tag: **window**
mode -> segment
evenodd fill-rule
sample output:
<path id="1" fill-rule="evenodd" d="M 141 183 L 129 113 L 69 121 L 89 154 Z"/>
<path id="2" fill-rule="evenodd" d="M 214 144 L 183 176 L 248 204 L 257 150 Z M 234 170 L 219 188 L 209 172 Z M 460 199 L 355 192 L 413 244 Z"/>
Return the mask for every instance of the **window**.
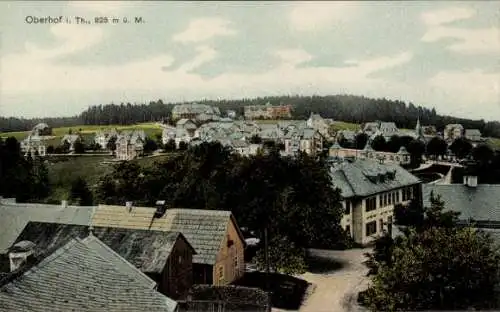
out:
<path id="1" fill-rule="evenodd" d="M 390 192 L 388 195 L 387 193 L 388 201 L 388 205 L 391 205 L 392 203 L 392 198 Z"/>
<path id="2" fill-rule="evenodd" d="M 384 206 L 383 203 L 383 196 L 381 195 L 379 195 L 379 207 L 383 207 Z"/>
<path id="3" fill-rule="evenodd" d="M 388 218 L 387 225 L 388 233 L 391 237 L 392 235 L 392 216 L 389 216 Z"/>
<path id="4" fill-rule="evenodd" d="M 366 223 L 366 236 L 370 236 L 376 233 L 377 231 L 376 227 L 377 227 L 376 221 L 371 221 L 373 222 Z"/>
<path id="5" fill-rule="evenodd" d="M 393 192 L 391 193 L 392 199 L 392 200 L 393 205 L 396 201 L 396 199 L 395 192 Z"/>
<path id="6" fill-rule="evenodd" d="M 383 232 L 384 228 L 384 224 L 383 219 L 380 219 L 379 222 L 379 231 L 382 232 Z"/>
<path id="7" fill-rule="evenodd" d="M 387 194 L 385 194 L 383 195 L 384 201 L 384 206 L 387 206 Z"/>
<path id="8" fill-rule="evenodd" d="M 179 256 L 178 259 L 179 264 L 183 263 L 182 262 L 182 256 Z"/>
<path id="9" fill-rule="evenodd" d="M 406 201 L 407 200 L 406 196 L 407 194 L 406 193 L 406 189 L 402 189 L 402 201 Z"/>
<path id="10" fill-rule="evenodd" d="M 365 201 L 365 206 L 366 204 L 365 211 L 367 212 L 372 211 L 376 209 L 376 197 L 370 197 L 372 198 L 367 198 Z"/>
<path id="11" fill-rule="evenodd" d="M 396 191 L 396 203 L 399 203 L 399 191 L 400 190 Z"/>
<path id="12" fill-rule="evenodd" d="M 351 206 L 351 205 L 350 201 L 347 201 L 346 199 L 345 204 L 345 213 L 346 215 L 350 214 Z"/>
<path id="13" fill-rule="evenodd" d="M 345 228 L 345 230 L 349 236 L 351 236 L 350 225 L 347 225 Z"/>
<path id="14" fill-rule="evenodd" d="M 236 254 L 234 258 L 234 265 L 235 271 L 238 271 L 238 264 L 239 266 L 238 261 L 238 255 Z"/>

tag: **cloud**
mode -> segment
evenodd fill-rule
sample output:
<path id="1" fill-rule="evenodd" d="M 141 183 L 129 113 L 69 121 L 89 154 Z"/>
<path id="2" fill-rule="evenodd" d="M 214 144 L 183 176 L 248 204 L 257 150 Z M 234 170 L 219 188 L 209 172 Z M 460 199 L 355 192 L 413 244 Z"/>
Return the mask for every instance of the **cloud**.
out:
<path id="1" fill-rule="evenodd" d="M 453 98 L 457 99 L 454 103 L 453 112 L 463 116 L 478 116 L 478 113 L 483 109 L 483 114 L 482 118 L 488 119 L 500 117 L 500 104 L 499 100 L 500 88 L 500 72 L 492 73 L 487 73 L 478 69 L 466 72 L 458 71 L 441 71 L 428 80 L 428 84 L 437 94 L 436 99 L 441 99 L 444 101 L 439 105 L 443 107 L 443 102 Z M 448 107 L 447 111 L 450 111 L 450 107 Z M 488 118 L 485 116 L 492 116 Z"/>
<path id="2" fill-rule="evenodd" d="M 185 43 L 193 43 L 206 41 L 214 37 L 219 36 L 231 36 L 236 34 L 235 30 L 229 28 L 231 22 L 228 20 L 220 18 L 199 18 L 191 21 L 186 29 L 180 33 L 174 35 L 173 40 L 178 42 Z"/>
<path id="3" fill-rule="evenodd" d="M 450 8 L 446 8 L 432 11 L 424 12 L 421 16 L 422 21 L 427 25 L 432 26 L 437 26 L 450 23 L 459 20 L 468 19 L 476 15 L 476 11 L 472 8 L 458 7 L 454 7 Z"/>
<path id="4" fill-rule="evenodd" d="M 473 18 L 476 14 L 476 10 L 469 8 L 447 8 L 423 13 L 421 17 L 424 23 L 429 27 L 421 39 L 424 42 L 437 42 L 441 40 L 450 38 L 458 41 L 448 45 L 447 49 L 454 52 L 464 54 L 492 54 L 496 55 L 500 54 L 500 32 L 498 27 L 482 28 L 477 28 L 473 29 L 457 27 L 445 25 L 454 21 Z"/>
<path id="5" fill-rule="evenodd" d="M 208 46 L 200 46 L 196 48 L 198 55 L 195 56 L 195 58 L 188 62 L 180 66 L 179 71 L 184 73 L 193 71 L 194 70 L 202 65 L 211 61 L 216 58 L 217 52 L 212 48 Z"/>
<path id="6" fill-rule="evenodd" d="M 49 59 L 73 53 L 87 49 L 101 42 L 103 38 L 103 33 L 102 29 L 96 26 L 90 26 L 81 27 L 80 25 L 70 24 L 57 24 L 50 27 L 50 31 L 62 44 L 53 48 L 41 48 L 36 44 L 29 42 L 25 42 L 25 48 L 29 57 L 36 59 Z"/>
<path id="7" fill-rule="evenodd" d="M 428 30 L 421 39 L 424 42 L 436 42 L 448 38 L 457 39 L 458 42 L 450 44 L 447 48 L 452 51 L 464 54 L 492 54 L 496 55 L 500 54 L 500 33 L 499 28 L 494 27 L 479 29 L 468 29 L 452 27 L 447 27 L 437 26 L 439 27 L 434 27 Z"/>
<path id="8" fill-rule="evenodd" d="M 315 31 L 323 29 L 338 23 L 348 22 L 353 19 L 354 15 L 358 12 L 358 7 L 356 3 L 347 1 L 324 2 L 318 1 L 306 1 L 302 2 L 296 2 L 290 12 L 289 15 L 290 26 L 297 31 Z"/>
<path id="9" fill-rule="evenodd" d="M 69 7 L 78 9 L 82 9 L 99 13 L 105 15 L 113 14 L 117 14 L 121 13 L 127 8 L 135 6 L 140 5 L 140 1 L 72 1 L 68 3 Z"/>
<path id="10" fill-rule="evenodd" d="M 296 66 L 312 60 L 312 56 L 308 53 L 305 51 L 301 49 L 287 49 L 283 50 L 279 50 L 274 53 L 275 55 L 281 59 L 283 65 L 287 66 L 296 67 Z"/>

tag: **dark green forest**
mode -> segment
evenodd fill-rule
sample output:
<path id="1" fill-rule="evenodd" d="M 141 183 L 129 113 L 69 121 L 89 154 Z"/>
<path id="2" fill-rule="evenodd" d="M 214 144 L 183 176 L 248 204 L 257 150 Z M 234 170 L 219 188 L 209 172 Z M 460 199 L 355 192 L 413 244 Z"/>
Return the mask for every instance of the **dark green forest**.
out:
<path id="1" fill-rule="evenodd" d="M 218 106 L 223 113 L 227 110 L 235 110 L 239 115 L 243 114 L 243 107 L 247 105 L 257 105 L 269 102 L 274 105 L 281 104 L 290 104 L 293 108 L 292 115 L 294 119 L 307 119 L 311 112 L 319 113 L 325 118 L 330 118 L 347 122 L 360 123 L 377 120 L 393 121 L 401 128 L 414 128 L 418 116 L 424 125 L 435 125 L 440 132 L 447 123 L 461 123 L 466 128 L 480 129 L 484 136 L 500 137 L 500 121 L 486 122 L 482 120 L 475 120 L 438 115 L 435 110 L 396 100 L 380 99 L 373 99 L 361 96 L 345 95 L 332 95 L 330 96 L 290 96 L 262 97 L 250 99 L 210 101 L 206 100 L 197 103 Z M 46 122 L 54 128 L 81 125 L 108 125 L 113 124 L 126 125 L 143 122 L 159 121 L 169 116 L 173 106 L 181 103 L 165 103 L 161 100 L 152 101 L 148 104 L 132 104 L 128 103 L 99 105 L 92 106 L 77 116 L 60 118 L 34 119 L 25 119 L 0 117 L 0 132 L 17 131 L 27 131 L 40 122 Z"/>

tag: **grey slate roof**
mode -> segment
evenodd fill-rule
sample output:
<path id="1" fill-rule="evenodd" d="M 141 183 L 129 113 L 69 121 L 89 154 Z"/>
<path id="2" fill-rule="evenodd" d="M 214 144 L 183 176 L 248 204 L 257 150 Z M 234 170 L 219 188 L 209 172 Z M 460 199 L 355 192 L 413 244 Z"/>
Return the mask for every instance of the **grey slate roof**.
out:
<path id="1" fill-rule="evenodd" d="M 363 197 L 369 196 L 378 193 L 416 184 L 420 182 L 419 179 L 398 165 L 389 163 L 381 164 L 376 161 L 369 159 L 357 159 L 353 161 L 346 161 L 333 167 L 330 173 L 334 187 L 340 188 L 342 197 L 347 198 L 356 196 Z M 370 177 L 377 177 L 382 175 L 386 177 L 381 181 L 375 181 Z M 388 176 L 394 174 L 393 178 Z"/>
<path id="2" fill-rule="evenodd" d="M 175 232 L 155 231 L 132 229 L 101 227 L 93 227 L 92 234 L 127 261 L 143 272 L 150 273 L 161 273 L 178 238 L 184 239 L 181 233 Z M 15 242 L 26 240 L 36 243 L 35 254 L 43 253 L 46 250 L 59 247 L 75 237 L 84 238 L 89 234 L 89 227 L 87 226 L 37 222 L 30 222 L 24 229 Z"/>
<path id="3" fill-rule="evenodd" d="M 97 226 L 143 229 L 178 232 L 182 233 L 187 240 L 194 248 L 196 253 L 193 257 L 193 263 L 214 265 L 217 256 L 228 229 L 230 222 L 233 222 L 239 231 L 234 217 L 230 211 L 214 210 L 182 209 L 176 208 L 168 209 L 162 218 L 153 218 L 156 209 L 147 207 L 134 207 L 130 212 L 122 206 L 114 206 L 100 205 L 93 217 L 92 223 Z M 244 245 L 244 239 L 241 233 L 239 233 L 241 239 Z"/>
<path id="4" fill-rule="evenodd" d="M 451 210 L 461 212 L 460 219 L 473 219 L 479 221 L 500 221 L 500 185 L 479 184 L 474 188 L 461 184 L 424 184 L 422 190 L 423 200 L 424 206 L 430 206 L 430 194 L 433 190 L 435 195 L 439 194 L 445 203 L 445 208 Z"/>
<path id="5" fill-rule="evenodd" d="M 92 212 L 94 207 L 69 206 L 65 207 L 58 205 L 28 204 L 8 204 L 0 202 L 0 253 L 2 253 L 11 246 L 29 221 L 52 222 L 70 224 L 87 225 L 91 222 Z"/>
<path id="6" fill-rule="evenodd" d="M 88 312 L 101 312 L 172 311 L 176 309 L 177 303 L 124 273 L 119 270 L 113 263 L 118 256 L 109 253 L 105 256 L 102 251 L 97 251 L 95 238 L 90 237 L 83 240 L 79 239 L 74 239 L 13 280 L 0 288 L 0 305 L 2 311 L 63 312 L 71 311 Z"/>

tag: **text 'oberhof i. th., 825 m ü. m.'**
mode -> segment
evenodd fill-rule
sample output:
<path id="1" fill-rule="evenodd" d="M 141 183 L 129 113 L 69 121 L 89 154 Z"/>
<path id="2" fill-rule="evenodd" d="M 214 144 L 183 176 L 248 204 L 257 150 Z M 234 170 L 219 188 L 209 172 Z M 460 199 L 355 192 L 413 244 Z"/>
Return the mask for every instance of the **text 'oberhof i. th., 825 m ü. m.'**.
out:
<path id="1" fill-rule="evenodd" d="M 28 24 L 77 24 L 81 25 L 90 24 L 140 24 L 146 23 L 145 22 L 144 18 L 136 16 L 134 17 L 115 17 L 99 16 L 93 17 L 71 16 L 35 16 L 29 15 L 25 17 L 25 22 Z"/>

